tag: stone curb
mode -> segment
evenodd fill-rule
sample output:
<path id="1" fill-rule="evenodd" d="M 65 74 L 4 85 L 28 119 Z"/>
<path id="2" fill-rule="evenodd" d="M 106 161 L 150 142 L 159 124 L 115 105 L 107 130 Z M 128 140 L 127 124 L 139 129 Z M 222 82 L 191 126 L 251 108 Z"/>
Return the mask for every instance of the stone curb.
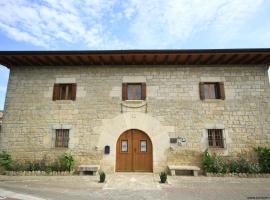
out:
<path id="1" fill-rule="evenodd" d="M 220 173 L 206 173 L 206 176 L 209 177 L 235 177 L 250 178 L 270 178 L 270 174 L 258 174 L 242 173 L 224 173 L 226 174 Z"/>
<path id="2" fill-rule="evenodd" d="M 69 176 L 74 175 L 74 171 L 68 172 L 70 171 L 55 171 L 47 173 L 48 172 L 42 171 L 5 171 L 5 175 L 10 176 Z"/>

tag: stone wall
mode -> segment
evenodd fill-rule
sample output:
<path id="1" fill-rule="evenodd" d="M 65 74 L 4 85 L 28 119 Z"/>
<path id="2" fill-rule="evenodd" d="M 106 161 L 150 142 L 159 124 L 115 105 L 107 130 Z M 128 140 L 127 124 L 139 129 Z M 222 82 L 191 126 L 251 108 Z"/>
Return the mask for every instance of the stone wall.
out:
<path id="1" fill-rule="evenodd" d="M 185 164 L 200 165 L 201 154 L 207 147 L 207 128 L 220 128 L 224 129 L 226 147 L 218 151 L 225 156 L 236 156 L 241 153 L 252 157 L 252 147 L 270 145 L 270 89 L 267 71 L 268 67 L 258 66 L 203 66 L 154 66 L 126 66 L 122 67 L 108 66 L 89 67 L 85 66 L 63 67 L 56 66 L 54 67 L 12 67 L 11 71 L 6 100 L 0 147 L 11 153 L 14 159 L 31 160 L 41 159 L 45 155 L 52 158 L 66 151 L 70 152 L 75 156 L 76 164 L 101 164 L 103 168 L 109 171 L 114 171 L 115 159 L 115 146 L 117 139 L 121 133 L 128 129 L 137 128 L 149 134 L 153 144 L 154 171 L 159 171 L 168 164 Z M 138 108 L 121 107 L 121 85 L 123 81 L 135 82 L 145 80 L 147 85 L 147 102 L 135 102 L 142 106 Z M 226 100 L 199 100 L 199 81 L 224 81 Z M 68 82 L 77 82 L 77 96 L 76 101 L 52 101 L 53 83 L 65 83 Z M 56 128 L 70 128 L 69 149 L 54 149 L 54 132 Z M 186 137 L 186 144 L 181 145 L 169 143 L 169 137 L 179 137 Z M 106 144 L 111 145 L 111 155 L 103 155 L 103 149 Z M 124 102 L 132 106 L 134 102 Z"/>

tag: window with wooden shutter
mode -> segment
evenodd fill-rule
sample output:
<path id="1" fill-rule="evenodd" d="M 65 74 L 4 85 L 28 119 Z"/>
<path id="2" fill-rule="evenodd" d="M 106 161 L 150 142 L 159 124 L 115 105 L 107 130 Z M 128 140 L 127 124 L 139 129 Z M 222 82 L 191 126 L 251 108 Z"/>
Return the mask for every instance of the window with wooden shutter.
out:
<path id="1" fill-rule="evenodd" d="M 205 99 L 204 92 L 204 84 L 205 83 L 201 82 L 199 84 L 199 92 L 200 98 L 201 100 Z"/>
<path id="2" fill-rule="evenodd" d="M 69 138 L 69 129 L 56 129 L 55 146 L 56 147 L 68 148 Z"/>
<path id="3" fill-rule="evenodd" d="M 122 100 L 145 100 L 146 98 L 146 84 L 144 83 L 123 83 L 122 86 Z"/>
<path id="4" fill-rule="evenodd" d="M 127 83 L 122 83 L 122 99 L 123 101 L 127 100 Z"/>
<path id="5" fill-rule="evenodd" d="M 60 89 L 59 84 L 54 84 L 53 93 L 53 101 L 58 100 L 59 100 Z"/>
<path id="6" fill-rule="evenodd" d="M 219 89 L 219 93 L 220 99 L 225 100 L 225 96 L 224 83 L 223 82 L 219 82 L 218 85 Z"/>
<path id="7" fill-rule="evenodd" d="M 53 96 L 53 100 L 75 100 L 76 98 L 76 83 L 71 83 L 73 84 L 54 84 Z"/>
<path id="8" fill-rule="evenodd" d="M 71 93 L 71 100 L 75 101 L 76 99 L 76 83 L 72 83 L 72 84 L 71 88 L 72 86 Z"/>
<path id="9" fill-rule="evenodd" d="M 199 85 L 200 95 L 200 99 L 220 99 L 224 100 L 225 98 L 224 83 L 222 82 L 201 82 Z"/>
<path id="10" fill-rule="evenodd" d="M 146 83 L 142 83 L 141 86 L 141 91 L 142 89 L 141 94 L 141 99 L 144 100 L 146 99 Z"/>

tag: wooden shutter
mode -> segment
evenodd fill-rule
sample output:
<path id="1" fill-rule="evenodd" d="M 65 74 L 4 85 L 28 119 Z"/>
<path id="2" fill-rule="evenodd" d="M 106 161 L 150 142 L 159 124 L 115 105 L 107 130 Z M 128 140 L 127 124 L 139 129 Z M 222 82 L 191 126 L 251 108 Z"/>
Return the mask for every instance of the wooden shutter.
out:
<path id="1" fill-rule="evenodd" d="M 122 83 L 122 99 L 123 101 L 127 100 L 127 83 Z"/>
<path id="2" fill-rule="evenodd" d="M 220 99 L 225 100 L 225 96 L 224 83 L 223 82 L 219 82 L 218 84 L 219 94 Z"/>
<path id="3" fill-rule="evenodd" d="M 76 99 L 76 83 L 72 83 L 72 89 L 71 100 L 75 101 Z"/>
<path id="4" fill-rule="evenodd" d="M 202 83 L 201 81 L 199 84 L 199 91 L 200 99 L 203 100 L 205 99 L 204 84 L 203 81 Z"/>
<path id="5" fill-rule="evenodd" d="M 53 101 L 58 100 L 59 100 L 60 96 L 60 84 L 54 84 L 53 93 Z"/>
<path id="6" fill-rule="evenodd" d="M 142 83 L 141 86 L 141 96 L 142 100 L 145 100 L 146 98 L 146 83 Z"/>

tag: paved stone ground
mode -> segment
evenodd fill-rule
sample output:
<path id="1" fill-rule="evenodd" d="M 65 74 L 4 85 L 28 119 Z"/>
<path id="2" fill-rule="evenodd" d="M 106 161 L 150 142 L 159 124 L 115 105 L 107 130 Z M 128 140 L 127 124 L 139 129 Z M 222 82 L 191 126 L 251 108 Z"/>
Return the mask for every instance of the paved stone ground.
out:
<path id="1" fill-rule="evenodd" d="M 98 177 L 94 176 L 75 176 L 57 177 L 39 176 L 25 177 L 19 176 L 15 177 L 9 176 L 0 176 L 0 199 L 10 200 L 15 199 L 40 200 L 47 199 L 60 199 L 71 200 L 78 199 L 82 200 L 87 199 L 115 199 L 119 200 L 126 199 L 132 200 L 133 199 L 182 199 L 187 200 L 191 199 L 195 200 L 208 199 L 236 200 L 247 199 L 270 199 L 270 178 L 234 178 L 226 177 L 222 178 L 214 177 L 192 177 L 184 176 L 168 177 L 168 184 L 160 184 L 158 175 L 149 173 L 117 173 L 108 175 L 106 183 L 98 183 Z"/>

